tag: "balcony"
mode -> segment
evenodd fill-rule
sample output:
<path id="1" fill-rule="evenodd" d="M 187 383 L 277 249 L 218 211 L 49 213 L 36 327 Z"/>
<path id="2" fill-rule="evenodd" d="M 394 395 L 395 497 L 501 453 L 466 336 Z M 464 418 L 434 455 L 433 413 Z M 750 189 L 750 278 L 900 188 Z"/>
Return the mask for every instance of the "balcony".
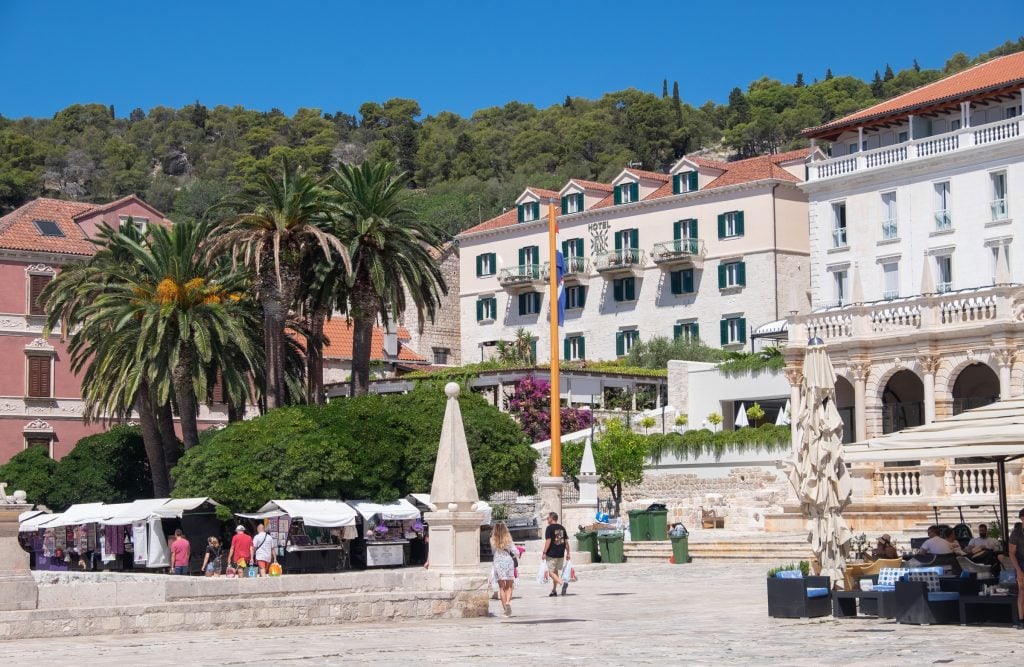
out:
<path id="1" fill-rule="evenodd" d="M 953 291 L 952 282 L 950 281 L 942 281 L 936 284 L 936 292 L 940 294 L 948 293 Z"/>
<path id="2" fill-rule="evenodd" d="M 905 142 L 899 144 L 813 162 L 809 166 L 808 181 L 816 181 L 840 177 L 932 157 L 936 155 L 966 151 L 1019 139 L 1022 135 L 1022 120 L 1018 116 L 1009 120 L 966 128 L 947 133 Z"/>
<path id="3" fill-rule="evenodd" d="M 1008 219 L 1008 212 L 1007 199 L 1003 198 L 994 200 L 990 203 L 990 207 L 992 216 L 992 221 L 995 222 Z"/>
<path id="4" fill-rule="evenodd" d="M 694 238 L 684 238 L 654 244 L 652 252 L 652 258 L 655 264 L 664 268 L 683 266 L 689 266 L 699 269 L 703 267 L 706 250 L 702 240 Z"/>
<path id="5" fill-rule="evenodd" d="M 601 253 L 596 256 L 595 268 L 600 275 L 610 278 L 628 275 L 640 276 L 646 263 L 646 255 L 643 250 L 636 248 L 628 248 L 608 253 Z"/>
<path id="6" fill-rule="evenodd" d="M 887 220 L 882 222 L 882 240 L 894 240 L 898 239 L 898 225 L 896 220 Z"/>
<path id="7" fill-rule="evenodd" d="M 848 248 L 847 239 L 847 227 L 838 227 L 833 229 L 832 235 L 833 245 L 833 249 Z"/>
<path id="8" fill-rule="evenodd" d="M 952 229 L 952 223 L 950 211 L 948 209 L 944 210 L 936 211 L 934 215 L 935 223 L 935 231 L 947 231 Z"/>
<path id="9" fill-rule="evenodd" d="M 528 264 L 504 268 L 499 272 L 498 277 L 499 284 L 504 288 L 508 289 L 543 284 L 548 278 L 548 265 L 546 264 Z"/>
<path id="10" fill-rule="evenodd" d="M 582 257 L 569 256 L 564 258 L 565 262 L 565 272 L 562 279 L 567 282 L 576 282 L 584 280 L 588 278 L 591 270 L 591 264 L 588 258 Z"/>

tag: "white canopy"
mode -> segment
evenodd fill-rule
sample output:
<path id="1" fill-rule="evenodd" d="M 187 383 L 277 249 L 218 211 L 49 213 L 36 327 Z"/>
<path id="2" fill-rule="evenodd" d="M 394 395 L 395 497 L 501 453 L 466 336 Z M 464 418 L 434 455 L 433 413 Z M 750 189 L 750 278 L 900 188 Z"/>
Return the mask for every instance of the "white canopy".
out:
<path id="1" fill-rule="evenodd" d="M 851 444 L 845 446 L 844 460 L 848 462 L 908 460 L 919 459 L 965 457 L 1012 457 L 1024 455 L 1024 397 L 1015 397 L 964 412 L 951 418 Z"/>
<path id="2" fill-rule="evenodd" d="M 46 513 L 34 510 L 21 513 L 23 514 L 19 515 L 19 532 L 29 532 L 37 530 L 50 521 L 60 516 L 60 514 Z"/>
<path id="3" fill-rule="evenodd" d="M 492 523 L 492 507 L 485 500 L 479 500 L 473 504 L 474 510 L 482 514 L 483 518 L 483 524 L 487 525 Z M 430 494 L 412 493 L 406 497 L 424 507 L 429 511 L 436 511 L 437 508 L 432 504 Z"/>
<path id="4" fill-rule="evenodd" d="M 56 527 L 77 525 L 97 522 L 105 517 L 105 507 L 103 503 L 84 503 L 70 506 L 66 511 L 60 514 L 54 514 L 52 519 L 38 525 L 38 527 L 45 528 L 52 528 Z"/>
<path id="5" fill-rule="evenodd" d="M 134 523 L 147 521 L 155 513 L 156 509 L 164 505 L 168 499 L 162 498 L 158 499 L 141 499 L 128 503 L 110 505 L 106 506 L 107 512 L 106 517 L 98 523 L 104 525 L 128 525 Z"/>
<path id="6" fill-rule="evenodd" d="M 356 524 L 356 512 L 351 506 L 340 500 L 293 500 L 272 500 L 267 503 L 255 513 L 236 515 L 244 518 L 259 519 L 287 515 L 293 518 L 301 518 L 306 526 L 312 527 L 331 528 L 348 526 Z"/>
<path id="7" fill-rule="evenodd" d="M 204 504 L 208 503 L 215 506 L 221 505 L 207 496 L 202 498 L 177 498 L 169 499 L 154 510 L 154 515 L 164 518 L 180 518 L 184 512 L 197 509 Z"/>
<path id="8" fill-rule="evenodd" d="M 384 521 L 406 521 L 419 519 L 421 515 L 419 510 L 405 498 L 384 505 L 367 501 L 351 501 L 347 503 L 360 514 L 363 518 L 368 520 L 378 515 Z"/>

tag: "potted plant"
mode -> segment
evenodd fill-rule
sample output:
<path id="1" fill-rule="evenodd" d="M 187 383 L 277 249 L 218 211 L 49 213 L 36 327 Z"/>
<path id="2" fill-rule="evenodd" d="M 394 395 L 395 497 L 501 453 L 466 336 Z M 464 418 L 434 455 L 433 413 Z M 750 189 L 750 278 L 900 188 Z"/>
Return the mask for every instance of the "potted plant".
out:
<path id="1" fill-rule="evenodd" d="M 806 618 L 824 616 L 830 614 L 830 579 L 826 576 L 810 576 L 810 564 L 807 560 L 781 566 L 768 570 L 767 581 L 768 613 L 772 618 Z"/>
<path id="2" fill-rule="evenodd" d="M 718 427 L 723 421 L 723 416 L 716 412 L 713 412 L 708 415 L 707 420 L 713 427 L 713 432 L 718 432 Z"/>

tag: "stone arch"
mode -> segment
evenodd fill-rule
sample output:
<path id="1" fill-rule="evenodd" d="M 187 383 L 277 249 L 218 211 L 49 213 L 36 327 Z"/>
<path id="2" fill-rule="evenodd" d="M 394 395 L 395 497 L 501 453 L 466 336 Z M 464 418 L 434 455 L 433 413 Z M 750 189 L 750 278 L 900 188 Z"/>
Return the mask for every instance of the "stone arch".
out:
<path id="1" fill-rule="evenodd" d="M 909 368 L 899 368 L 888 374 L 884 384 L 879 384 L 878 399 L 882 409 L 882 433 L 889 433 L 924 424 L 924 382 L 919 374 Z"/>
<path id="2" fill-rule="evenodd" d="M 958 365 L 956 375 L 951 373 L 947 385 L 952 405 L 952 414 L 958 414 L 965 410 L 989 404 L 999 399 L 1000 390 L 999 373 L 988 364 L 977 360 L 962 365 Z"/>
<path id="3" fill-rule="evenodd" d="M 870 397 L 874 397 L 877 401 L 881 402 L 881 394 L 890 378 L 897 373 L 905 370 L 913 373 L 921 379 L 922 375 L 919 363 L 913 358 L 903 360 L 897 358 L 886 360 L 882 363 L 873 363 L 872 367 L 866 382 L 866 394 Z"/>

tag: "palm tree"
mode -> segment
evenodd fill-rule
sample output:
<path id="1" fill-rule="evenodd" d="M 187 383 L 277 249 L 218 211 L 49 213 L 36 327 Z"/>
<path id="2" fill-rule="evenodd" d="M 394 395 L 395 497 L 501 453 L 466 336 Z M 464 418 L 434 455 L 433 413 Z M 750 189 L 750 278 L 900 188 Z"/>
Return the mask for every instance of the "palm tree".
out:
<path id="1" fill-rule="evenodd" d="M 406 189 L 409 182 L 408 173 L 396 174 L 393 164 L 364 162 L 361 166 L 340 165 L 329 183 L 335 199 L 334 224 L 335 234 L 345 242 L 350 263 L 348 270 L 348 313 L 353 322 L 352 396 L 368 393 L 372 330 L 380 317 L 385 324 L 398 318 L 406 309 L 407 299 L 411 299 L 417 310 L 418 325 L 421 329 L 427 317 L 433 321 L 441 297 L 448 289 L 432 252 L 439 250 L 443 240 L 440 230 L 416 219 L 406 205 Z"/>
<path id="2" fill-rule="evenodd" d="M 347 265 L 348 259 L 344 246 L 326 228 L 331 206 L 317 180 L 293 169 L 284 161 L 280 180 L 266 173 L 257 181 L 255 193 L 226 198 L 219 206 L 243 211 L 218 224 L 216 231 L 219 238 L 211 247 L 211 253 L 231 251 L 233 258 L 241 260 L 256 276 L 258 297 L 263 313 L 264 362 L 266 367 L 264 396 L 268 409 L 286 404 L 288 379 L 286 373 L 286 327 L 290 310 L 294 308 L 300 285 L 302 261 L 315 256 L 330 264 L 337 258 Z"/>

